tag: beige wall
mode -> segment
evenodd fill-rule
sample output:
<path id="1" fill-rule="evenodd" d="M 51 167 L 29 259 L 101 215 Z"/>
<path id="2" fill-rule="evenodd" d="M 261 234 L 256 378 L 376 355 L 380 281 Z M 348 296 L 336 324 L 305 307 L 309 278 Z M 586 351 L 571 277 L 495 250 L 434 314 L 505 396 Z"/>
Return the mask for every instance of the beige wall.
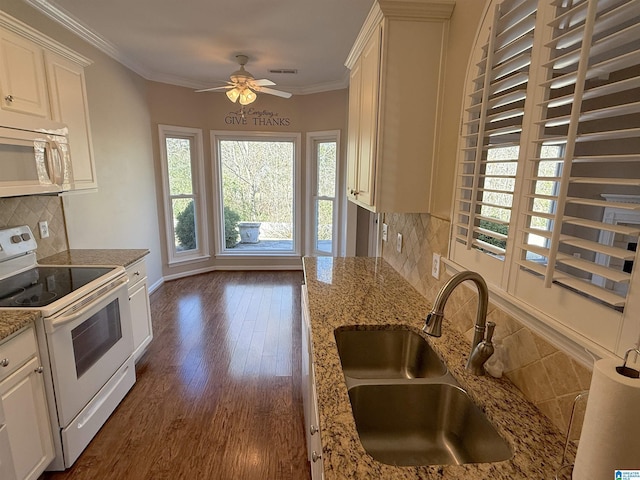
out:
<path id="1" fill-rule="evenodd" d="M 162 276 L 156 201 L 155 175 L 151 142 L 150 122 L 147 103 L 147 82 L 143 79 L 19 0 L 3 0 L 1 8 L 9 14 L 92 60 L 94 63 L 85 69 L 94 150 L 99 188 L 97 193 L 85 193 L 64 197 L 64 207 L 70 248 L 148 248 L 152 252 L 147 258 L 149 280 L 152 285 L 160 281 Z"/>
<path id="2" fill-rule="evenodd" d="M 210 252 L 214 253 L 214 231 L 217 227 L 213 220 L 214 183 L 210 135 L 210 130 L 274 132 L 302 132 L 301 144 L 302 160 L 301 182 L 303 200 L 306 193 L 305 187 L 307 170 L 305 163 L 306 155 L 306 133 L 315 131 L 334 130 L 341 130 L 341 158 L 343 166 L 346 158 L 346 129 L 348 94 L 347 89 L 317 94 L 294 96 L 288 99 L 267 95 L 258 95 L 258 99 L 247 108 L 246 124 L 232 123 L 231 118 L 238 119 L 238 115 L 229 115 L 239 109 L 239 105 L 231 103 L 223 93 L 196 93 L 191 89 L 153 82 L 149 82 L 149 101 L 157 184 L 161 185 L 161 171 L 158 132 L 158 124 L 196 128 L 203 129 L 205 164 L 205 177 L 208 205 Z M 242 261 L 211 258 L 204 261 L 175 266 L 164 265 L 164 275 L 179 275 L 189 271 L 213 268 L 230 268 L 240 266 Z M 286 119 L 288 124 L 272 126 L 261 124 L 257 117 L 250 114 L 250 109 L 275 112 L 279 114 L 279 118 Z M 279 266 L 287 265 L 293 268 L 300 268 L 300 259 L 278 260 Z M 247 265 L 267 267 L 272 261 L 253 260 L 244 263 Z M 162 195 L 158 195 L 158 209 L 163 215 L 164 209 Z M 166 259 L 166 238 L 162 235 L 161 239 L 164 255 Z M 160 220 L 162 230 L 164 228 L 163 216 Z"/>

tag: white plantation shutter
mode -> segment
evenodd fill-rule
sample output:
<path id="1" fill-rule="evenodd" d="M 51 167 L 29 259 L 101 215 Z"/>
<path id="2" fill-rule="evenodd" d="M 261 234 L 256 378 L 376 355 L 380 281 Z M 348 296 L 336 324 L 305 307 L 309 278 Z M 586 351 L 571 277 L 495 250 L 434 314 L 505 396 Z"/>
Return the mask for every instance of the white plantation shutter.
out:
<path id="1" fill-rule="evenodd" d="M 526 220 L 519 262 L 523 268 L 543 276 L 546 288 L 558 283 L 590 298 L 620 310 L 624 308 L 640 231 L 640 199 L 640 2 L 636 0 L 559 0 L 552 2 L 556 17 L 550 22 L 551 40 L 547 45 L 550 60 L 543 67 L 547 73 L 547 80 L 543 85 L 542 119 L 533 140 L 537 146 L 537 157 L 527 159 L 525 188 L 527 192 L 524 213 Z M 554 151 L 551 159 L 539 154 L 545 149 Z"/>
<path id="2" fill-rule="evenodd" d="M 463 113 L 449 256 L 454 263 L 482 274 L 498 296 L 534 326 L 542 322 L 554 332 L 591 351 L 621 354 L 637 342 L 640 331 L 640 274 L 637 270 L 640 229 L 640 0 L 493 0 L 481 29 L 468 72 L 466 101 Z"/>
<path id="3" fill-rule="evenodd" d="M 483 261 L 502 263 L 506 253 L 508 236 L 518 162 L 519 148 L 531 57 L 537 0 L 507 0 L 496 5 L 493 14 L 486 21 L 491 22 L 486 42 L 481 48 L 480 58 L 475 67 L 466 108 L 462 134 L 464 143 L 458 170 L 454 218 L 454 241 L 452 245 L 452 258 L 462 263 L 472 254 L 471 249 L 488 255 Z M 502 264 L 495 270 L 498 282 Z"/>

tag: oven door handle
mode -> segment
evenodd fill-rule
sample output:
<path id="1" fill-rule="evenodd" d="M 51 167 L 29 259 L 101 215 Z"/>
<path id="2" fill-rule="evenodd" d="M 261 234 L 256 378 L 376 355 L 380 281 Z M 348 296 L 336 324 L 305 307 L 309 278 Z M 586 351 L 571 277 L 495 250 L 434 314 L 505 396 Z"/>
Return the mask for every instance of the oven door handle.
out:
<path id="1" fill-rule="evenodd" d="M 63 325 L 72 322 L 83 315 L 97 304 L 104 301 L 105 295 L 128 283 L 128 277 L 126 277 L 119 279 L 97 291 L 88 299 L 89 303 L 81 308 L 69 314 L 54 318 L 46 326 L 47 333 L 53 333 L 54 330 Z"/>

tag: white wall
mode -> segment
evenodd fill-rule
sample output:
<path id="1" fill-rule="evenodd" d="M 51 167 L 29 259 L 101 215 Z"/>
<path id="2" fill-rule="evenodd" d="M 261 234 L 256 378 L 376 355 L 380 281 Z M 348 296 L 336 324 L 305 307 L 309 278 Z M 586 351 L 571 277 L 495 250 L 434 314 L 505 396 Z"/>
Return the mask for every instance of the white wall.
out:
<path id="1" fill-rule="evenodd" d="M 142 78 L 19 0 L 2 0 L 2 10 L 90 59 L 94 62 L 85 71 L 99 192 L 70 195 L 63 200 L 70 248 L 148 248 L 151 252 L 147 259 L 147 267 L 150 285 L 160 282 L 162 275 L 155 178 L 149 111 L 147 103 L 147 82 Z"/>

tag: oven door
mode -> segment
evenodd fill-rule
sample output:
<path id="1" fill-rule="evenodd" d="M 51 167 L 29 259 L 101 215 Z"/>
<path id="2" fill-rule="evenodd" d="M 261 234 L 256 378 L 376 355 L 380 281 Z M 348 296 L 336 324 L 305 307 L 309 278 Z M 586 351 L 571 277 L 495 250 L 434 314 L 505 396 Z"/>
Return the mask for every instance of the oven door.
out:
<path id="1" fill-rule="evenodd" d="M 105 293 L 74 311 L 73 307 L 63 311 L 55 316 L 44 319 L 57 407 L 59 424 L 62 429 L 81 411 L 131 355 L 133 351 L 133 341 L 132 328 L 126 278 L 114 281 Z"/>

